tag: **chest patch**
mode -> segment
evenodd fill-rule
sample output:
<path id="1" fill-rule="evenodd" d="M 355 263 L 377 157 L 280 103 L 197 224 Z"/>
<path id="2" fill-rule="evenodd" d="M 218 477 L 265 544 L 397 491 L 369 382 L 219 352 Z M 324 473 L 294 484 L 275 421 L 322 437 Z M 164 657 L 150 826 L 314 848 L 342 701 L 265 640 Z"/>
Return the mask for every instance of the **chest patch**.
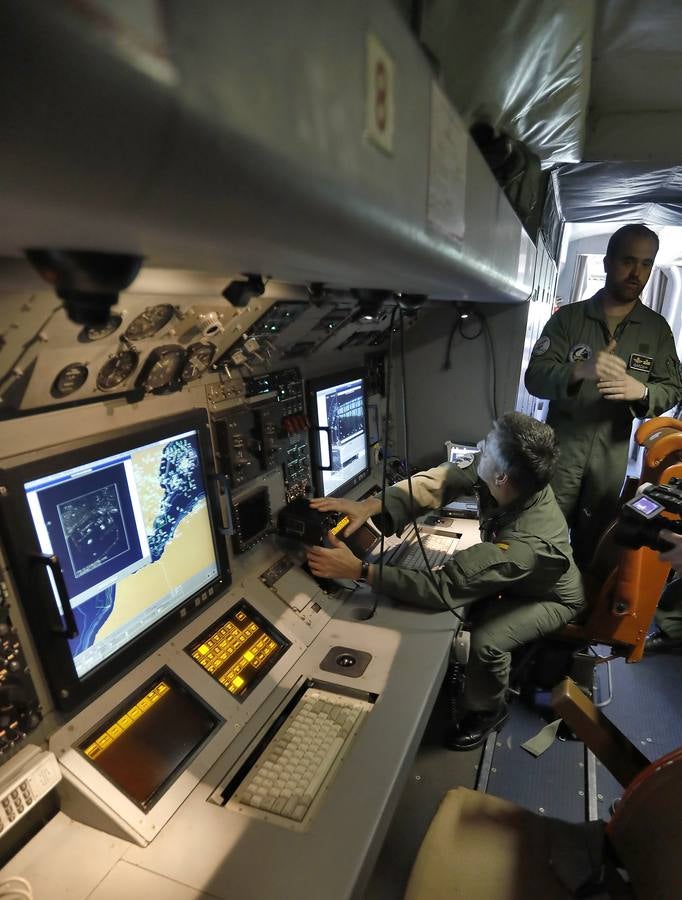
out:
<path id="1" fill-rule="evenodd" d="M 532 356 L 536 357 L 544 355 L 550 347 L 551 341 L 547 335 L 539 337 L 535 344 L 532 351 Z"/>
<path id="2" fill-rule="evenodd" d="M 628 364 L 627 368 L 638 371 L 649 373 L 653 367 L 654 358 L 652 357 L 637 353 L 632 353 L 629 358 Z"/>
<path id="3" fill-rule="evenodd" d="M 568 358 L 569 362 L 583 361 L 591 359 L 593 355 L 592 349 L 589 345 L 582 343 L 578 343 L 569 349 Z"/>

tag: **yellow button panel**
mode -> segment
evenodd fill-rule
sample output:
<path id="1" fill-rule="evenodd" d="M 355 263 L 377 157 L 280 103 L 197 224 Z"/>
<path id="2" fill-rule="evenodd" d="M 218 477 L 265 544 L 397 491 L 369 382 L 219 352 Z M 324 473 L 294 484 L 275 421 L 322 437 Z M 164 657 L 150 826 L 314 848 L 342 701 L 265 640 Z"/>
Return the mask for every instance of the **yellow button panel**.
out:
<path id="1" fill-rule="evenodd" d="M 242 600 L 220 622 L 185 649 L 192 658 L 233 696 L 242 697 L 256 684 L 275 661 L 283 654 L 291 643 L 268 622 L 255 612 L 246 601 Z"/>
<path id="2" fill-rule="evenodd" d="M 138 700 L 134 705 L 123 713 L 115 723 L 109 725 L 107 729 L 93 739 L 89 746 L 83 750 L 86 756 L 94 760 L 120 737 L 156 703 L 170 690 L 170 686 L 164 681 L 160 681 L 145 695 Z"/>

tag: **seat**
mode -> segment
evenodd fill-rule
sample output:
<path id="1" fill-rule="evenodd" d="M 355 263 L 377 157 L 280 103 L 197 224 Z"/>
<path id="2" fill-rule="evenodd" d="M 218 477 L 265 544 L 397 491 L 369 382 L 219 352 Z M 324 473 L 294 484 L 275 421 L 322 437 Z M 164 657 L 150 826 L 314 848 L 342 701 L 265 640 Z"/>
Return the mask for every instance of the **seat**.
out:
<path id="1" fill-rule="evenodd" d="M 650 628 L 656 608 L 670 571 L 670 566 L 660 561 L 657 552 L 647 547 L 636 549 L 619 547 L 614 539 L 615 521 L 599 542 L 595 555 L 583 577 L 589 610 L 580 624 L 567 625 L 562 633 L 572 640 L 610 645 L 615 656 L 624 656 L 627 662 L 634 663 L 642 658 L 646 636 Z M 645 422 L 636 430 L 635 439 L 645 450 L 639 484 L 650 483 L 666 484 L 673 477 L 682 477 L 682 421 L 665 417 L 659 417 Z M 663 513 L 672 520 L 680 518 L 672 513 Z"/>
<path id="2" fill-rule="evenodd" d="M 628 663 L 639 662 L 643 656 L 646 637 L 651 626 L 657 605 L 670 572 L 670 566 L 660 561 L 658 553 L 647 546 L 636 549 L 622 547 L 614 539 L 615 521 L 602 536 L 590 565 L 583 575 L 587 608 L 580 621 L 566 625 L 545 639 L 541 639 L 522 656 L 518 670 L 511 678 L 518 683 L 545 642 L 560 640 L 583 646 L 605 645 L 611 648 L 611 657 L 624 657 Z M 682 421 L 666 417 L 659 417 L 647 421 L 638 427 L 634 438 L 645 450 L 642 469 L 637 486 L 648 482 L 665 484 L 673 477 L 682 477 Z M 611 700 L 611 680 L 609 671 L 609 692 L 603 706 Z M 671 519 L 678 519 L 674 514 L 664 513 Z"/>
<path id="3" fill-rule="evenodd" d="M 682 880 L 682 855 L 679 850 L 678 826 L 682 797 L 682 747 L 651 764 L 568 678 L 555 689 L 552 701 L 554 708 L 626 788 L 609 823 L 572 824 L 540 815 L 502 799 L 460 787 L 447 792 L 430 826 L 414 862 L 404 900 L 566 900 L 578 896 L 596 896 L 588 891 L 594 887 L 597 896 L 628 897 L 637 900 L 680 900 Z M 616 866 L 626 869 L 632 890 L 623 883 Z M 610 894 L 598 893 L 601 876 Z"/>

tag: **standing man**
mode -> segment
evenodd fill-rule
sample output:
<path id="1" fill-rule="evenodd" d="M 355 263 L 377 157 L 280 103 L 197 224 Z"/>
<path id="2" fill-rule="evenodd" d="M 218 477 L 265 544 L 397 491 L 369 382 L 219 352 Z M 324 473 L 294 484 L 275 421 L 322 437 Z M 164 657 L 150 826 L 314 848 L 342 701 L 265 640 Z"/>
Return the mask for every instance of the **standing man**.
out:
<path id="1" fill-rule="evenodd" d="M 641 303 L 640 294 L 650 276 L 659 244 L 657 234 L 639 223 L 621 227 L 611 236 L 604 259 L 605 287 L 588 300 L 563 306 L 550 318 L 534 347 L 524 380 L 530 394 L 550 400 L 547 423 L 552 425 L 559 440 L 561 455 L 552 483 L 556 498 L 571 528 L 575 561 L 581 569 L 588 567 L 601 535 L 615 516 L 627 466 L 627 456 L 633 419 L 657 416 L 674 406 L 682 397 L 679 362 L 672 333 L 664 318 Z"/>

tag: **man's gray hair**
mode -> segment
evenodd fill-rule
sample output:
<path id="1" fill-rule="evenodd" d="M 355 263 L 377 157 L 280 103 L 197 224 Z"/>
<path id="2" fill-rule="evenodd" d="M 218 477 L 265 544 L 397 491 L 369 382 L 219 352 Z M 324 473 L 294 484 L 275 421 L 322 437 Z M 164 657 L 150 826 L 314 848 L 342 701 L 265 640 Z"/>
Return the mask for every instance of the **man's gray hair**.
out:
<path id="1" fill-rule="evenodd" d="M 550 481 L 555 469 L 559 454 L 558 443 L 552 427 L 520 412 L 511 412 L 504 415 L 494 423 L 495 451 L 501 469 L 506 473 L 516 489 L 524 496 L 528 496 L 544 488 Z"/>

